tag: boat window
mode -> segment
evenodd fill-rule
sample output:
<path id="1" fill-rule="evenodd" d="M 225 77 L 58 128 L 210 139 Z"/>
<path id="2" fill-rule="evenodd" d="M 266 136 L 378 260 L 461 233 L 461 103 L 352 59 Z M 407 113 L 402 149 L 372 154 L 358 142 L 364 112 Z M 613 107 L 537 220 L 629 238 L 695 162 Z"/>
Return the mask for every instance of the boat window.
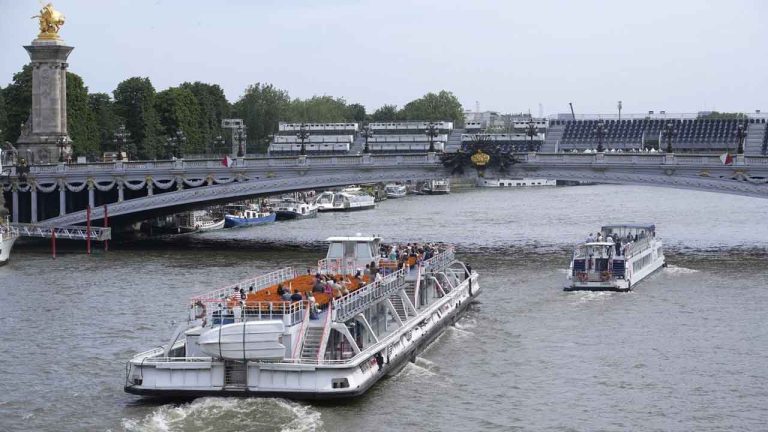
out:
<path id="1" fill-rule="evenodd" d="M 344 242 L 344 257 L 355 257 L 355 243 L 353 242 Z"/>
<path id="2" fill-rule="evenodd" d="M 356 258 L 359 259 L 371 259 L 372 257 L 371 251 L 370 244 L 366 242 L 357 242 L 356 253 L 357 251 Z"/>
<path id="3" fill-rule="evenodd" d="M 343 253 L 343 251 L 342 244 L 338 242 L 334 242 L 330 244 L 327 256 L 327 258 L 341 258 Z"/>

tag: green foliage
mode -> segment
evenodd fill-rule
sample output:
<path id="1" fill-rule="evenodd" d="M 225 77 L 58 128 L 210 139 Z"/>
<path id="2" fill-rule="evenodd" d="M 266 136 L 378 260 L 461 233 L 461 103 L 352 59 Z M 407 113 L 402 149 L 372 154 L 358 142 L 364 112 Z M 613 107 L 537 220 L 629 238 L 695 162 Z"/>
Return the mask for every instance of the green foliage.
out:
<path id="1" fill-rule="evenodd" d="M 355 104 L 351 104 L 347 106 L 347 110 L 346 119 L 348 121 L 352 121 L 360 123 L 365 122 L 367 118 L 366 110 L 364 106 L 360 104 L 356 103 Z"/>
<path id="2" fill-rule="evenodd" d="M 247 129 L 248 143 L 256 146 L 255 152 L 265 152 L 272 134 L 276 133 L 278 121 L 283 121 L 287 118 L 291 103 L 288 93 L 269 84 L 256 83 L 248 88 L 243 96 L 233 106 L 235 117 L 243 119 Z"/>
<path id="3" fill-rule="evenodd" d="M 88 96 L 88 102 L 89 108 L 93 116 L 96 128 L 100 153 L 117 150 L 113 141 L 115 132 L 119 127 L 123 120 L 114 113 L 114 105 L 109 95 L 105 93 L 95 93 Z"/>
<path id="4" fill-rule="evenodd" d="M 326 123 L 343 122 L 347 120 L 348 111 L 346 101 L 342 98 L 334 98 L 330 96 L 313 96 L 312 98 L 303 100 L 299 99 L 291 100 L 288 121 L 298 123 L 307 122 Z"/>
<path id="5" fill-rule="evenodd" d="M 398 115 L 399 119 L 406 120 L 413 120 L 434 121 L 449 120 L 458 125 L 463 124 L 463 108 L 461 104 L 452 92 L 442 90 L 438 94 L 432 93 L 428 93 L 422 97 L 412 101 L 405 105 Z"/>
<path id="6" fill-rule="evenodd" d="M 7 115 L 6 111 L 5 100 L 2 87 L 0 87 L 0 147 L 4 144 L 5 141 L 9 141 L 5 136 L 5 132 L 7 128 Z M 0 205 L 0 211 L 2 210 Z"/>
<path id="7" fill-rule="evenodd" d="M 143 159 L 153 159 L 164 153 L 162 148 L 164 141 L 160 134 L 160 125 L 155 107 L 155 90 L 148 78 L 133 77 L 121 82 L 114 92 L 114 104 L 116 114 L 125 119 L 126 129 L 131 133 L 131 139 L 135 144 L 137 154 L 128 157 Z"/>
<path id="8" fill-rule="evenodd" d="M 221 128 L 221 120 L 230 117 L 231 107 L 225 96 L 221 87 L 215 84 L 208 84 L 200 82 L 190 83 L 187 82 L 180 85 L 181 89 L 190 90 L 196 99 L 198 107 L 198 114 L 197 125 L 203 149 L 211 149 L 214 141 L 217 137 L 225 135 Z"/>
<path id="9" fill-rule="evenodd" d="M 5 139 L 14 144 L 20 135 L 21 128 L 21 124 L 27 122 L 31 111 L 32 97 L 32 69 L 30 65 L 25 65 L 22 70 L 13 76 L 13 82 L 7 87 L 3 91 L 6 107 L 6 114 L 7 130 L 4 128 Z"/>
<path id="10" fill-rule="evenodd" d="M 175 137 L 178 132 L 182 132 L 185 139 L 178 142 L 180 154 L 201 153 L 205 152 L 205 145 L 202 140 L 200 123 L 200 108 L 194 94 L 189 90 L 181 88 L 170 88 L 156 94 L 155 104 L 164 137 Z"/>
<path id="11" fill-rule="evenodd" d="M 89 106 L 88 90 L 85 86 L 81 77 L 73 73 L 67 72 L 66 76 L 67 82 L 67 130 L 72 141 L 72 149 L 75 156 L 91 156 L 92 158 L 97 156 L 100 148 L 99 143 L 98 128 L 93 114 Z"/>
<path id="12" fill-rule="evenodd" d="M 384 105 L 375 111 L 371 116 L 371 121 L 378 122 L 392 122 L 398 120 L 398 111 L 396 105 Z"/>

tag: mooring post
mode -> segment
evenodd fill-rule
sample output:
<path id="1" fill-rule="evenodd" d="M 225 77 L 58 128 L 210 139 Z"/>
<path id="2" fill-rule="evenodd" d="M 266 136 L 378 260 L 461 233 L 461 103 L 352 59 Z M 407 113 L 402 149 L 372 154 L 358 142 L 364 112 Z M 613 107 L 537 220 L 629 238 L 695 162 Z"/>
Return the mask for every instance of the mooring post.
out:
<path id="1" fill-rule="evenodd" d="M 55 261 L 56 257 L 56 234 L 55 227 L 52 227 L 51 232 L 51 241 L 52 253 L 52 257 Z"/>
<path id="2" fill-rule="evenodd" d="M 91 208 L 89 204 L 86 209 L 86 240 L 87 254 L 90 255 L 91 253 Z"/>
<path id="3" fill-rule="evenodd" d="M 108 207 L 105 203 L 104 208 L 104 227 L 105 229 L 109 227 L 108 214 Z M 105 252 L 108 251 L 108 240 L 104 239 L 104 248 Z"/>

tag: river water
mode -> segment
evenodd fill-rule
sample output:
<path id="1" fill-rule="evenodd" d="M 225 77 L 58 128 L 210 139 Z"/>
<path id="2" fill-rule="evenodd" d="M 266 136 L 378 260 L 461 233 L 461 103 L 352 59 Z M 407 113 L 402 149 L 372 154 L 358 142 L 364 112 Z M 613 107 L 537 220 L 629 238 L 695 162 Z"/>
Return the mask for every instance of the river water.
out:
<path id="1" fill-rule="evenodd" d="M 0 269 L 0 430 L 5 431 L 227 431 L 236 430 L 275 431 L 439 430 L 456 431 L 542 430 L 561 431 L 617 430 L 673 431 L 765 430 L 768 423 L 768 270 L 768 200 L 667 189 L 602 185 L 598 186 L 507 190 L 472 190 L 444 196 L 410 197 L 381 203 L 375 211 L 321 215 L 316 219 L 134 243 L 112 244 L 109 253 L 98 251 L 88 258 L 81 250 L 66 250 L 53 261 L 44 247 L 18 247 L 9 265 Z M 456 244 L 458 254 L 480 273 L 484 292 L 463 318 L 398 375 L 380 383 L 358 400 L 332 404 L 299 403 L 277 399 L 205 398 L 178 404 L 153 404 L 123 392 L 124 362 L 137 352 L 165 343 L 177 321 L 185 319 L 185 299 L 194 294 L 251 275 L 288 265 L 309 266 L 323 253 L 322 242 L 328 235 L 378 233 L 388 241 L 444 241 Z M 568 293 L 561 291 L 571 246 L 604 223 L 653 222 L 664 242 L 669 266 L 639 284 L 632 293 Z"/>

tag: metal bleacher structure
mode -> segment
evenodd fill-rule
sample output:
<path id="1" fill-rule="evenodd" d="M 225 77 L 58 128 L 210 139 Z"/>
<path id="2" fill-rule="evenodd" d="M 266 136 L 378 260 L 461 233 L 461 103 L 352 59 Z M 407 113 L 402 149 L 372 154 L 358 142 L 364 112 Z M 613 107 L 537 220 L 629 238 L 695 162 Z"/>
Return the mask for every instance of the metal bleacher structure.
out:
<path id="1" fill-rule="evenodd" d="M 598 117 L 577 119 L 551 119 L 542 152 L 552 152 L 594 150 L 598 143 L 598 124 L 602 124 L 602 143 L 607 151 L 637 151 L 654 149 L 664 152 L 666 144 L 665 130 L 669 127 L 673 132 L 671 140 L 672 147 L 676 153 L 714 153 L 735 152 L 738 145 L 737 131 L 740 125 L 744 125 L 747 133 L 744 143 L 744 153 L 748 155 L 764 155 L 768 146 L 768 133 L 765 116 L 753 115 L 741 118 L 723 119 L 712 119 L 695 115 L 682 115 L 644 116 L 629 116 L 622 119 Z"/>
<path id="2" fill-rule="evenodd" d="M 528 135 L 528 131 L 531 126 L 531 120 L 527 121 L 513 121 L 509 126 L 509 132 L 495 132 L 484 127 L 482 122 L 470 121 L 466 122 L 464 132 L 461 136 L 461 147 L 467 149 L 474 141 L 481 140 L 489 141 L 499 146 L 500 151 L 513 153 L 517 152 L 538 151 L 542 151 L 544 143 L 544 138 L 547 132 L 548 124 L 548 119 L 532 119 L 532 125 L 535 129 L 536 135 L 532 138 Z"/>
<path id="3" fill-rule="evenodd" d="M 368 140 L 370 153 L 401 153 L 418 152 L 423 153 L 428 151 L 430 146 L 429 137 L 426 131 L 432 123 L 436 129 L 437 135 L 433 137 L 433 143 L 436 151 L 444 151 L 453 131 L 453 122 L 447 121 L 428 122 L 424 121 L 400 121 L 396 122 L 373 122 L 368 125 L 372 134 Z"/>
<path id="4" fill-rule="evenodd" d="M 301 151 L 301 140 L 299 136 L 302 126 L 307 134 L 304 142 L 306 154 L 323 155 L 346 154 L 351 151 L 359 130 L 359 123 L 313 123 L 301 124 L 280 122 L 278 128 L 278 132 L 274 136 L 269 148 L 269 154 L 279 156 L 298 155 Z"/>

